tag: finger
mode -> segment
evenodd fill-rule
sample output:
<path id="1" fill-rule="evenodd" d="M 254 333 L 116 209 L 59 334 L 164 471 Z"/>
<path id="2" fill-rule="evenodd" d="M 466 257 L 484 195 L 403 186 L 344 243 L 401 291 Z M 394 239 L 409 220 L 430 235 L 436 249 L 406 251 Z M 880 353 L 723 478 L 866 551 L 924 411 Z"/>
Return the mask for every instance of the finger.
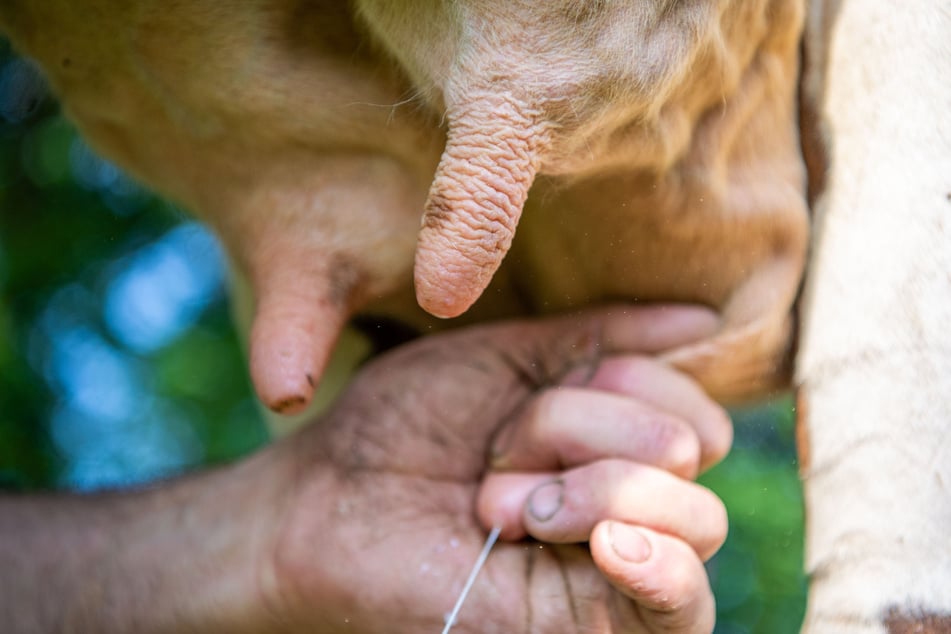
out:
<path id="1" fill-rule="evenodd" d="M 662 470 L 611 458 L 565 472 L 558 478 L 538 486 L 529 493 L 522 518 L 527 533 L 543 542 L 568 543 L 587 541 L 596 523 L 609 519 L 640 525 L 679 537 L 691 545 L 702 559 L 707 559 L 719 548 L 725 538 L 726 512 L 722 502 L 710 491 L 694 483 L 682 480 Z"/>
<path id="2" fill-rule="evenodd" d="M 697 305 L 677 304 L 656 304 L 658 305 L 622 306 L 608 309 L 604 321 L 602 334 L 605 354 L 616 353 L 657 353 L 708 337 L 716 333 L 721 323 L 717 313 L 708 308 Z"/>
<path id="3" fill-rule="evenodd" d="M 548 385 L 560 380 L 573 368 L 591 369 L 605 355 L 614 353 L 637 352 L 653 353 L 676 347 L 709 336 L 716 331 L 719 323 L 716 314 L 704 307 L 687 305 L 625 306 L 621 305 L 587 310 L 574 314 L 541 320 L 523 320 L 474 328 L 456 334 L 459 348 L 475 342 L 537 385 Z"/>
<path id="4" fill-rule="evenodd" d="M 492 472 L 485 476 L 477 494 L 476 505 L 476 513 L 482 527 L 488 530 L 496 526 L 500 528 L 500 539 L 508 541 L 517 541 L 529 536 L 523 521 L 524 509 L 529 496 L 536 488 L 556 479 L 557 473 L 506 473 Z"/>
<path id="5" fill-rule="evenodd" d="M 500 425 L 541 386 L 564 376 L 568 369 L 584 363 L 594 364 L 606 321 L 635 330 L 672 316 L 687 326 L 688 336 L 680 332 L 665 338 L 669 341 L 709 331 L 716 320 L 706 308 L 682 307 L 643 309 L 603 308 L 568 317 L 518 321 L 474 327 L 420 340 L 399 348 L 367 364 L 340 402 L 340 407 L 372 408 L 374 413 L 364 424 L 379 429 L 374 433 L 392 436 L 378 457 L 384 462 L 401 461 L 420 469 L 422 459 L 428 473 L 441 477 L 481 479 L 493 436 Z M 384 398 L 367 399 L 367 395 L 417 393 L 421 395 L 406 407 L 392 408 Z M 393 425 L 404 431 L 410 427 L 421 433 L 412 434 L 389 432 Z M 393 444 L 408 443 L 405 452 Z"/>
<path id="6" fill-rule="evenodd" d="M 547 390 L 531 401 L 512 423 L 506 425 L 494 445 L 491 467 L 497 470 L 532 471 L 556 471 L 607 458 L 621 458 L 662 468 L 687 479 L 696 477 L 700 456 L 700 444 L 692 427 L 675 416 L 631 398 L 582 388 L 560 387 Z"/>
<path id="7" fill-rule="evenodd" d="M 587 378 L 577 371 L 566 377 L 566 384 L 583 384 L 587 387 L 594 388 L 628 396 L 670 413 L 684 421 L 694 429 L 700 441 L 700 469 L 704 470 L 719 462 L 728 452 L 733 440 L 733 428 L 727 412 L 708 395 L 693 379 L 658 360 L 642 356 L 624 356 L 604 359 Z"/>
<path id="8" fill-rule="evenodd" d="M 620 522 L 606 521 L 598 524 L 591 535 L 590 550 L 596 565 L 617 590 L 637 603 L 637 612 L 647 630 L 653 633 L 708 634 L 713 630 L 715 619 L 715 602 L 704 567 L 694 551 L 684 541 L 641 527 L 634 527 Z"/>
<path id="9" fill-rule="evenodd" d="M 528 535 L 545 542 L 570 543 L 587 541 L 595 525 L 604 520 L 614 520 L 647 527 L 684 539 L 703 560 L 709 558 L 722 544 L 726 535 L 726 511 L 721 501 L 710 491 L 694 483 L 680 479 L 662 470 L 621 460 L 609 459 L 582 466 L 560 474 L 491 473 L 485 477 L 477 498 L 477 512 L 480 522 L 489 527 L 499 524 L 504 539 L 519 539 Z"/>

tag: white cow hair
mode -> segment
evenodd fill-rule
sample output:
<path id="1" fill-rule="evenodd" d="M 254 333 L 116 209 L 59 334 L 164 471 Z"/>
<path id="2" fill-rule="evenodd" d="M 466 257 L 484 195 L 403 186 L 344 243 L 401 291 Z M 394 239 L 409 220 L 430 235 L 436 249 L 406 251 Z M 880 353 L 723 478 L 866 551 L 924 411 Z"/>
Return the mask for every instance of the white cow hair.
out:
<path id="1" fill-rule="evenodd" d="M 816 207 L 816 235 L 803 306 L 804 321 L 797 373 L 805 405 L 810 459 L 804 475 L 807 509 L 807 567 L 812 583 L 804 631 L 849 634 L 886 633 L 885 615 L 892 607 L 906 614 L 951 615 L 951 327 L 951 24 L 951 6 L 941 0 L 920 0 L 899 5 L 882 1 L 851 0 L 838 3 L 813 3 L 807 29 L 808 58 L 813 62 L 804 86 L 818 102 L 820 119 L 831 157 L 827 186 Z"/>

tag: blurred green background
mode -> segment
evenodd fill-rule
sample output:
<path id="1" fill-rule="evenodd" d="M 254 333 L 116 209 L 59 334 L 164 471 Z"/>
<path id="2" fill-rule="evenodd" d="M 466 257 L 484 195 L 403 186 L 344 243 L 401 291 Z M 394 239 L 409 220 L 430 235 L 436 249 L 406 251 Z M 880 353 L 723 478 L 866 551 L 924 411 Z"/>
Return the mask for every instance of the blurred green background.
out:
<path id="1" fill-rule="evenodd" d="M 80 491 L 137 484 L 248 454 L 268 439 L 252 396 L 241 351 L 230 321 L 225 291 L 226 265 L 216 239 L 173 206 L 141 189 L 112 165 L 95 155 L 63 117 L 36 69 L 0 40 L 0 375 L 0 488 L 23 491 L 52 487 Z M 701 479 L 727 502 L 731 524 L 729 541 L 709 565 L 718 601 L 718 634 L 797 632 L 804 610 L 805 582 L 802 573 L 802 503 L 792 438 L 794 414 L 789 399 L 734 414 L 738 435 L 731 457 Z"/>

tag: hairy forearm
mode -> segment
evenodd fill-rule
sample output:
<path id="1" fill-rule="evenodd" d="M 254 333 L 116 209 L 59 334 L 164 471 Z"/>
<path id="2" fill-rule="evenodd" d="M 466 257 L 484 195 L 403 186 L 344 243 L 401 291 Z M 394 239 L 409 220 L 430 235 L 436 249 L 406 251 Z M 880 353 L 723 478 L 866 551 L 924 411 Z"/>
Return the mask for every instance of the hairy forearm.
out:
<path id="1" fill-rule="evenodd" d="M 90 495 L 4 496 L 0 500 L 0 618 L 5 631 L 20 633 L 75 632 L 237 632 L 266 630 L 256 554 L 263 552 L 260 541 L 270 517 L 258 517 L 250 511 L 265 508 L 260 496 L 266 494 L 244 464 L 234 468 L 181 480 L 144 491 Z"/>
<path id="2" fill-rule="evenodd" d="M 102 513 L 92 509 L 101 506 L 99 500 L 81 499 L 65 496 L 19 496 L 0 498 L 0 584 L 3 588 L 0 598 L 0 619 L 15 632 L 31 633 L 36 632 L 67 631 L 67 616 L 82 586 L 88 581 L 88 572 L 101 566 L 105 558 L 109 531 L 104 529 L 108 524 Z"/>

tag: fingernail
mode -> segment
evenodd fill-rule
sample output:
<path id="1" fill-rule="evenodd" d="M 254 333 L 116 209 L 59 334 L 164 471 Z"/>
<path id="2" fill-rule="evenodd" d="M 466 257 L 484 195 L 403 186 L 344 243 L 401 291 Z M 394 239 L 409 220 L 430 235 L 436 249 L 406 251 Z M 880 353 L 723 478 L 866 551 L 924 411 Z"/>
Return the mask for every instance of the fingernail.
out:
<path id="1" fill-rule="evenodd" d="M 623 560 L 633 563 L 643 563 L 651 556 L 651 546 L 645 536 L 637 529 L 619 522 L 611 522 L 609 534 L 612 547 L 617 555 Z"/>
<path id="2" fill-rule="evenodd" d="M 505 453 L 497 451 L 493 449 L 490 453 L 488 465 L 490 469 L 495 470 L 504 471 L 510 468 L 511 461 Z"/>
<path id="3" fill-rule="evenodd" d="M 563 494 L 564 488 L 563 483 L 559 480 L 558 480 L 539 485 L 530 495 L 528 502 L 529 513 L 537 520 L 543 522 L 549 521 L 558 511 L 561 507 L 563 503 Z"/>
<path id="4" fill-rule="evenodd" d="M 576 367 L 563 376 L 559 384 L 566 387 L 582 387 L 589 384 L 597 371 L 597 364 L 586 364 L 582 366 Z"/>
<path id="5" fill-rule="evenodd" d="M 508 452 L 514 434 L 512 425 L 507 425 L 500 430 L 493 442 L 489 454 L 489 466 L 494 469 L 503 470 L 508 468 L 510 463 Z"/>

